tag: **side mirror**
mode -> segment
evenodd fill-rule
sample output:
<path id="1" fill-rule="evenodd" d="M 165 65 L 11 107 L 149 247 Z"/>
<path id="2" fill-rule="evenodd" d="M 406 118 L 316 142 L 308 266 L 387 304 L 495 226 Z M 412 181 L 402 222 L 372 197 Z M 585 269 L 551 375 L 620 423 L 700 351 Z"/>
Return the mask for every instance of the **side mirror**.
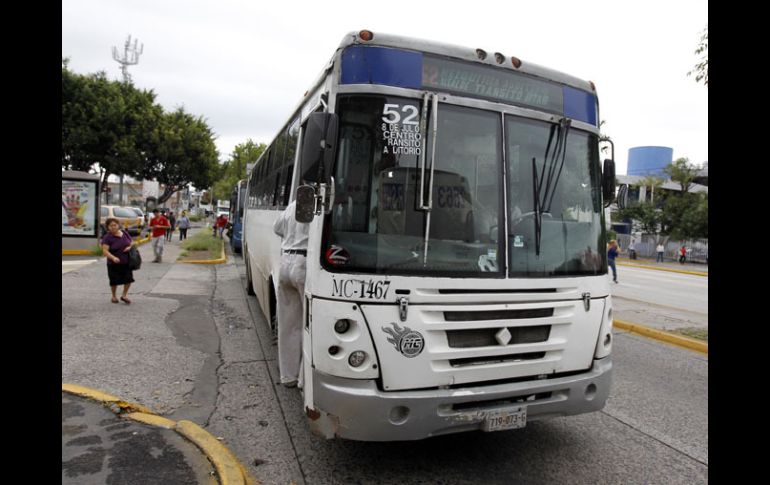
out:
<path id="1" fill-rule="evenodd" d="M 617 205 L 619 209 L 624 209 L 628 207 L 628 184 L 622 184 L 618 190 L 617 199 Z"/>
<path id="2" fill-rule="evenodd" d="M 614 160 L 605 159 L 603 165 L 603 176 L 602 180 L 603 196 L 605 207 L 611 204 L 615 196 L 615 165 Z"/>
<path id="3" fill-rule="evenodd" d="M 317 112 L 310 115 L 304 129 L 302 146 L 300 178 L 312 183 L 329 183 L 336 147 L 338 128 L 338 119 L 337 114 Z"/>
<path id="4" fill-rule="evenodd" d="M 302 185 L 297 188 L 296 197 L 295 220 L 301 223 L 309 223 L 313 221 L 315 210 L 315 191 L 313 187 L 308 185 Z"/>

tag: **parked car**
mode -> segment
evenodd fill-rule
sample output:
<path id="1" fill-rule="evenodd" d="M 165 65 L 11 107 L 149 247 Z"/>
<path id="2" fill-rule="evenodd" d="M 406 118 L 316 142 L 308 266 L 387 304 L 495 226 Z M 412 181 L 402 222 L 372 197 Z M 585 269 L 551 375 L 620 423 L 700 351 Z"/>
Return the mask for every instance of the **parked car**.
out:
<path id="1" fill-rule="evenodd" d="M 118 219 L 121 225 L 121 228 L 127 231 L 132 235 L 137 235 L 141 233 L 144 221 L 142 217 L 136 214 L 136 212 L 129 207 L 116 206 L 112 205 L 101 205 L 100 224 L 102 234 L 106 233 L 106 228 L 105 223 L 106 219 L 112 217 Z"/>
<path id="2" fill-rule="evenodd" d="M 141 208 L 132 206 L 128 207 L 135 212 L 142 219 L 141 228 L 142 232 L 148 223 L 148 219 L 144 212 L 143 212 Z"/>

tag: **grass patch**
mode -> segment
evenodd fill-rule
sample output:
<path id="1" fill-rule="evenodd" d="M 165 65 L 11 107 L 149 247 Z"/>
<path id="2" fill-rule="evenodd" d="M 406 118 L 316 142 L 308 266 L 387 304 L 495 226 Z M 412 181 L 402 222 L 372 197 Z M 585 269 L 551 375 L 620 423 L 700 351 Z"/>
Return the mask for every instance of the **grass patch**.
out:
<path id="1" fill-rule="evenodd" d="M 688 328 L 684 328 L 675 330 L 673 332 L 684 336 L 703 341 L 708 342 L 708 328 L 693 327 Z"/>
<path id="2" fill-rule="evenodd" d="M 208 230 L 202 230 L 186 239 L 181 244 L 182 252 L 179 259 L 200 260 L 220 259 L 224 243 L 223 239 L 215 238 Z"/>

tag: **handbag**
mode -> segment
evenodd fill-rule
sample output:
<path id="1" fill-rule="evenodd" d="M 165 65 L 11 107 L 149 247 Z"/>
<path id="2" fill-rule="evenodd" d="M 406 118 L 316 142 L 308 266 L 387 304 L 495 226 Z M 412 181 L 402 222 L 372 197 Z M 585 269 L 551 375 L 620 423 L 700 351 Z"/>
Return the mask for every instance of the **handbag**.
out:
<path id="1" fill-rule="evenodd" d="M 142 261 L 140 253 L 136 247 L 132 246 L 129 252 L 129 258 L 128 265 L 131 270 L 140 270 Z"/>

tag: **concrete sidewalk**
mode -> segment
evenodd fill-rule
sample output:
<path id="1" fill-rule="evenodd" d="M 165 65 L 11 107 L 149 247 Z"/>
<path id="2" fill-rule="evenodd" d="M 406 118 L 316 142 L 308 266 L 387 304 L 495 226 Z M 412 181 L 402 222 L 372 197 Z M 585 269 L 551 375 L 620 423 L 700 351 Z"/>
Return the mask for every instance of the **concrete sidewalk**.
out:
<path id="1" fill-rule="evenodd" d="M 62 275 L 62 484 L 209 484 L 238 485 L 255 483 L 246 470 L 220 440 L 206 430 L 213 423 L 212 408 L 216 402 L 216 369 L 220 361 L 220 340 L 216 327 L 218 316 L 211 310 L 219 282 L 215 266 L 174 263 L 181 252 L 177 231 L 171 241 L 166 241 L 162 263 L 152 263 L 153 253 L 150 243 L 139 247 L 143 262 L 128 293 L 132 304 L 110 303 L 110 292 L 104 258 Z M 238 329 L 231 332 L 240 341 L 254 330 Z M 72 389 L 89 389 L 82 393 Z"/>

